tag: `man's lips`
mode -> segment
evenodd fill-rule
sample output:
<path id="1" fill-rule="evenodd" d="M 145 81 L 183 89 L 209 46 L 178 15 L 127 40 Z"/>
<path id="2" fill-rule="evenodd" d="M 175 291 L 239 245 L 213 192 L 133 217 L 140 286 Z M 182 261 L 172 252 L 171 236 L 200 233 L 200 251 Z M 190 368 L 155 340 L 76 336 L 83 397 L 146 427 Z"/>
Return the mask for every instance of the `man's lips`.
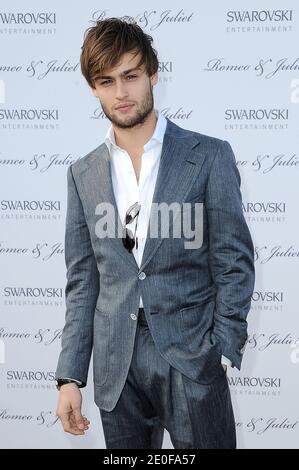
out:
<path id="1" fill-rule="evenodd" d="M 125 109 L 133 106 L 133 104 L 127 103 L 125 104 L 119 105 L 119 106 L 115 108 L 117 109 Z"/>

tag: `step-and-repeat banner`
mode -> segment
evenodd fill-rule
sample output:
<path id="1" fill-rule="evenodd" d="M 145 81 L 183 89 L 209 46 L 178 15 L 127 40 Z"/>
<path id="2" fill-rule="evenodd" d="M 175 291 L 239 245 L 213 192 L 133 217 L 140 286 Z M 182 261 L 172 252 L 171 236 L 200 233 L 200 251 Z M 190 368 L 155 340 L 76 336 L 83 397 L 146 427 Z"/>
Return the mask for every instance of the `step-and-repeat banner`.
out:
<path id="1" fill-rule="evenodd" d="M 298 225 L 299 53 L 299 14 L 297 1 L 268 0 L 260 1 L 171 1 L 100 2 L 93 0 L 78 2 L 51 0 L 41 2 L 2 0 L 0 6 L 0 233 L 0 448 L 105 448 L 100 415 L 93 401 L 92 375 L 83 394 L 83 411 L 92 423 L 86 435 L 79 437 L 64 433 L 55 413 L 57 396 L 54 381 L 65 311 L 64 225 L 66 212 L 66 175 L 68 166 L 101 144 L 109 123 L 81 75 L 79 61 L 84 32 L 96 20 L 114 16 L 133 16 L 144 31 L 153 36 L 159 59 L 159 83 L 154 87 L 155 107 L 180 126 L 229 141 L 234 151 L 241 178 L 244 214 L 251 231 L 255 249 L 256 285 L 248 318 L 249 335 L 241 371 L 229 369 L 228 378 L 234 406 L 239 448 L 295 448 L 299 442 L 299 357 L 298 270 L 299 252 Z M 164 448 L 172 448 L 169 434 L 165 431 Z"/>

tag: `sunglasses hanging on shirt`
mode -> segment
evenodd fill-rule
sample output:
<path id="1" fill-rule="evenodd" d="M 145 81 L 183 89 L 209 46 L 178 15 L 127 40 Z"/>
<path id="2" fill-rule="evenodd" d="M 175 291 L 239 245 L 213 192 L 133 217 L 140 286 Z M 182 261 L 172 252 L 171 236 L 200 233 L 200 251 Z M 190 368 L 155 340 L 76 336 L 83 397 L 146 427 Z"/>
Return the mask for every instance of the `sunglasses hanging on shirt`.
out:
<path id="1" fill-rule="evenodd" d="M 136 248 L 138 248 L 138 239 L 136 236 L 137 225 L 139 212 L 140 212 L 141 206 L 138 202 L 135 202 L 126 212 L 125 218 L 123 235 L 122 240 L 124 247 L 131 253 L 136 243 Z M 134 236 L 131 230 L 126 227 L 129 224 L 136 219 L 135 229 L 134 232 Z"/>

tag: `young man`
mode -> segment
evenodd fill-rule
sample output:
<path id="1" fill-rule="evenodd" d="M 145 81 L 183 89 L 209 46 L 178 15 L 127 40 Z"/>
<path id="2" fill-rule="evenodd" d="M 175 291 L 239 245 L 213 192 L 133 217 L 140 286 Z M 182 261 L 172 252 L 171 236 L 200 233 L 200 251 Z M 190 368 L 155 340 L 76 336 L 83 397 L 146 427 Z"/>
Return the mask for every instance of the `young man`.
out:
<path id="1" fill-rule="evenodd" d="M 158 60 L 150 38 L 136 23 L 110 17 L 87 30 L 81 54 L 82 72 L 111 124 L 104 143 L 68 168 L 68 200 L 65 239 L 65 257 L 67 269 L 66 302 L 66 320 L 62 337 L 62 347 L 56 372 L 57 385 L 60 390 L 56 413 L 62 421 L 64 430 L 73 434 L 84 434 L 90 423 L 81 413 L 82 396 L 79 388 L 86 385 L 90 358 L 93 351 L 93 366 L 95 401 L 100 411 L 107 448 L 162 448 L 164 429 L 169 431 L 174 448 L 236 448 L 236 438 L 234 418 L 225 365 L 240 368 L 247 336 L 247 318 L 254 286 L 254 261 L 252 240 L 243 215 L 239 173 L 237 169 L 233 152 L 228 142 L 181 128 L 166 118 L 154 108 L 153 87 L 158 81 Z M 191 205 L 191 222 L 197 223 L 196 203 L 202 206 L 202 244 L 187 250 L 185 234 L 173 238 L 176 218 L 170 226 L 170 237 L 163 236 L 160 222 L 157 223 L 158 236 L 151 236 L 149 229 L 151 211 L 154 205 L 163 203 L 168 207 L 175 203 Z M 101 236 L 100 225 L 103 205 L 108 208 L 106 223 L 115 222 L 116 231 Z M 116 210 L 109 216 L 109 207 Z"/>

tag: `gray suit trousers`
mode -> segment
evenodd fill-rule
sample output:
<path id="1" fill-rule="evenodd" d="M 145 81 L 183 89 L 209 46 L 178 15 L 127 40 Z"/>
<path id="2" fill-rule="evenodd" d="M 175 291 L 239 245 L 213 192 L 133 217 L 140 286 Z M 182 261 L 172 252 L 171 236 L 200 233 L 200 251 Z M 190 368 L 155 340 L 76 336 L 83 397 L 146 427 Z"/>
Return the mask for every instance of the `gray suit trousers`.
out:
<path id="1" fill-rule="evenodd" d="M 225 371 L 210 384 L 200 384 L 187 377 L 168 363 L 161 355 L 155 345 L 147 323 L 143 309 L 139 309 L 138 316 L 138 322 L 132 359 L 126 381 L 117 404 L 112 411 L 106 411 L 100 408 L 103 430 L 107 449 L 162 449 L 164 429 L 168 431 L 174 448 L 180 449 L 229 448 L 236 448 L 236 435 L 235 424 L 230 392 Z"/>

